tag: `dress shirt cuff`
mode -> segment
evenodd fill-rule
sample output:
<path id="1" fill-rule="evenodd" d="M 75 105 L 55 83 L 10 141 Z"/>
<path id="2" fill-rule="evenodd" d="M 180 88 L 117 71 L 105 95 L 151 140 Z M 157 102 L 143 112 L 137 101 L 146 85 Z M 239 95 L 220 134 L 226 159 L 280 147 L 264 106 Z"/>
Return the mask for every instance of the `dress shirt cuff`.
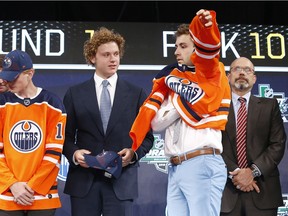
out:
<path id="1" fill-rule="evenodd" d="M 228 179 L 229 177 L 232 181 L 233 178 L 233 175 L 229 174 L 231 175 L 228 175 Z M 239 170 L 241 168 L 237 168 L 233 171 Z"/>

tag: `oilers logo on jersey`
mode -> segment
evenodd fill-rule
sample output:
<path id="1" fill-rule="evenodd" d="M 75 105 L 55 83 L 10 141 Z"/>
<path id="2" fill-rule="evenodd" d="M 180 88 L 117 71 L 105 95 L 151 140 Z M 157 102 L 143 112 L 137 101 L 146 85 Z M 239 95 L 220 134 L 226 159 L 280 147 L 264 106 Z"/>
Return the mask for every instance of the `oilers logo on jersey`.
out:
<path id="1" fill-rule="evenodd" d="M 12 128 L 9 135 L 10 142 L 15 150 L 22 153 L 29 153 L 35 151 L 40 145 L 42 143 L 43 133 L 41 129 L 35 122 L 28 120 L 22 120 L 18 122 L 12 127 Z"/>
<path id="2" fill-rule="evenodd" d="M 166 85 L 167 85 L 170 89 L 179 94 L 179 96 L 187 101 L 192 104 L 196 103 L 199 100 L 203 97 L 205 93 L 204 92 L 199 86 L 197 83 L 191 81 L 186 78 L 182 78 L 170 75 L 165 78 Z"/>

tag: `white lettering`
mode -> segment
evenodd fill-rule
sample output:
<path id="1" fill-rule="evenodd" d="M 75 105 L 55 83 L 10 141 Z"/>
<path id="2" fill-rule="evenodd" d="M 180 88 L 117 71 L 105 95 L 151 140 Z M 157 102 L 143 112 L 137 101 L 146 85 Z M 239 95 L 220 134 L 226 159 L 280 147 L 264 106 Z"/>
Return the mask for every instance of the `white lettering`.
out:
<path id="1" fill-rule="evenodd" d="M 6 41 L 6 37 L 4 41 L 3 34 L 3 29 L 0 29 L 0 53 L 2 54 L 6 54 L 13 50 L 17 49 L 17 41 L 21 41 L 20 47 L 21 50 L 25 51 L 28 43 L 36 56 L 40 56 L 41 54 L 41 41 L 41 37 L 43 34 L 41 36 L 41 29 L 35 30 L 36 36 L 31 38 L 31 32 L 29 32 L 25 29 L 20 30 L 14 29 L 10 30 L 12 31 L 10 35 L 11 35 L 11 47 L 7 46 L 3 47 L 3 41 L 7 42 Z M 64 33 L 62 30 L 54 29 L 50 29 L 45 31 L 46 32 L 45 36 L 45 55 L 48 56 L 61 56 L 64 52 L 64 48 L 65 42 L 64 44 L 65 37 Z M 59 38 L 59 47 L 55 47 L 55 43 L 54 45 L 53 43 L 51 48 L 51 41 L 56 42 L 54 41 L 58 38 Z M 55 36 L 55 38 L 51 39 L 53 34 L 57 34 L 58 37 Z M 56 48 L 56 51 L 52 52 L 52 48 L 52 46 L 54 51 Z M 8 34 L 5 31 L 4 35 Z M 21 34 L 19 34 L 19 31 L 21 31 Z"/>
<path id="2" fill-rule="evenodd" d="M 3 31 L 4 30 L 0 29 L 0 40 L 1 38 L 0 47 L 0 53 L 2 54 L 6 54 L 10 52 L 12 50 L 16 49 L 17 30 L 15 29 L 13 29 L 12 34 L 12 49 L 8 50 L 9 51 L 4 51 L 3 48 L 3 42 L 2 44 L 3 38 Z"/>
<path id="3" fill-rule="evenodd" d="M 16 45 L 17 41 L 17 30 L 15 29 L 13 29 L 12 34 L 12 50 L 15 50 L 17 46 L 17 43 Z M 10 53 L 10 49 L 7 53 L 7 55 L 9 51 Z"/>
<path id="4" fill-rule="evenodd" d="M 170 47 L 175 47 L 175 43 L 171 44 L 171 43 L 169 44 L 167 39 L 168 35 L 173 35 L 174 37 L 174 31 L 163 31 L 163 57 L 168 57 L 168 53 L 167 48 Z"/>
<path id="5" fill-rule="evenodd" d="M 222 58 L 226 58 L 226 52 L 228 48 L 232 48 L 231 49 L 234 54 L 236 58 L 239 58 L 240 56 L 237 51 L 233 44 L 232 44 L 235 39 L 238 35 L 238 33 L 234 33 L 232 37 L 226 45 L 225 44 L 226 40 L 225 39 L 225 32 L 221 32 L 221 38 L 222 44 L 221 48 L 222 52 Z"/>
<path id="6" fill-rule="evenodd" d="M 46 53 L 45 51 L 46 56 L 61 56 L 64 52 L 64 35 L 63 31 L 55 29 L 53 30 L 47 30 L 46 33 Z M 58 52 L 51 52 L 50 47 L 50 40 L 51 34 L 59 34 L 60 38 L 60 45 L 59 49 L 60 48 Z"/>
<path id="7" fill-rule="evenodd" d="M 35 32 L 37 32 L 36 35 L 36 46 L 34 45 L 32 40 L 27 30 L 25 29 L 22 30 L 21 46 L 21 50 L 26 50 L 26 38 L 29 43 L 36 56 L 40 56 L 40 42 L 41 30 L 39 29 Z"/>

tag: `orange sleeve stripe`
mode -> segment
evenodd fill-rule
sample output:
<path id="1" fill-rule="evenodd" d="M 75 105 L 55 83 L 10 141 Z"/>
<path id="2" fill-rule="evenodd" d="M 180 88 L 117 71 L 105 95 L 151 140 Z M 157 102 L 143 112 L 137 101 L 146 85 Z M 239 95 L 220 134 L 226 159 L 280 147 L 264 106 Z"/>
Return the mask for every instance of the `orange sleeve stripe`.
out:
<path id="1" fill-rule="evenodd" d="M 189 27 L 191 36 L 193 38 L 196 50 L 196 54 L 202 57 L 202 58 L 211 59 L 215 57 L 215 56 L 219 54 L 221 46 L 220 38 L 220 34 L 216 20 L 216 12 L 214 11 L 210 11 L 210 13 L 212 17 L 212 26 L 208 27 L 205 27 L 202 23 L 199 18 L 199 16 L 195 16 L 192 21 Z"/>

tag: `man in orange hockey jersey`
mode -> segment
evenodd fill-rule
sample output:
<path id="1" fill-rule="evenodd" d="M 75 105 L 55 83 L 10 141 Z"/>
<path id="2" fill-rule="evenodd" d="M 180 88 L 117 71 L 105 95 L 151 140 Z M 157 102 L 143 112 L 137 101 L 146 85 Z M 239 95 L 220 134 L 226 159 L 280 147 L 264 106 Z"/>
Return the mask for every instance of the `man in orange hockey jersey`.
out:
<path id="1" fill-rule="evenodd" d="M 0 95 L 0 171 L 1 175 L 0 182 L 0 215 L 11 216 L 21 215 L 22 216 L 52 216 L 61 205 L 57 189 L 57 178 L 64 139 L 64 130 L 66 122 L 66 113 L 64 107 L 60 98 L 54 94 L 34 85 L 32 80 L 34 73 L 32 61 L 29 55 L 25 52 L 18 50 L 13 50 L 4 57 L 3 64 L 3 69 L 0 73 L 0 78 L 4 80 L 10 90 Z"/>
<path id="2" fill-rule="evenodd" d="M 218 216 L 220 212 L 221 199 L 227 176 L 227 171 L 224 161 L 220 154 L 223 149 L 221 141 L 221 131 L 225 128 L 231 99 L 230 88 L 223 64 L 219 62 L 220 42 L 220 34 L 216 20 L 216 15 L 215 11 L 199 10 L 190 25 L 181 25 L 176 32 L 175 54 L 178 64 L 170 65 L 163 69 L 155 78 L 152 91 L 143 106 L 131 130 L 130 134 L 134 142 L 134 147 L 137 148 L 142 135 L 138 123 L 142 124 L 142 129 L 146 119 L 151 119 L 151 124 L 153 131 L 165 131 L 165 153 L 171 160 L 168 168 L 167 207 L 168 215 L 179 216 L 201 215 Z M 148 121 L 148 129 L 150 125 Z"/>

